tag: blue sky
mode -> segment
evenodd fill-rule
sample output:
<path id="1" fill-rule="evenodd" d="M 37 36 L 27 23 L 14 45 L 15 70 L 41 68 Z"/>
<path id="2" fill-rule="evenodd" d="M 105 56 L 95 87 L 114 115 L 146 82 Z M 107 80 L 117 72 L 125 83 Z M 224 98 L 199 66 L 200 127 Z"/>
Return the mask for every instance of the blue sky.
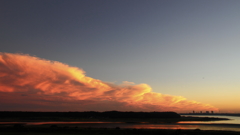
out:
<path id="1" fill-rule="evenodd" d="M 236 109 L 240 102 L 238 98 L 240 85 L 239 86 L 240 76 L 240 66 L 239 62 L 240 54 L 239 35 L 240 37 L 240 1 L 236 0 L 180 0 L 165 1 L 163 0 L 103 0 L 73 0 L 69 1 L 65 0 L 43 0 L 39 1 L 25 0 L 2 0 L 0 3 L 0 15 L 1 19 L 0 24 L 1 33 L 0 38 L 1 52 L 18 53 L 22 53 L 50 60 L 59 61 L 63 63 L 81 68 L 85 71 L 87 76 L 108 82 L 113 82 L 119 84 L 125 81 L 133 82 L 137 84 L 141 83 L 145 83 L 151 86 L 154 92 L 173 95 L 180 95 L 188 99 L 210 104 L 219 108 L 224 111 L 240 111 Z M 235 102 L 235 106 L 231 105 Z"/>

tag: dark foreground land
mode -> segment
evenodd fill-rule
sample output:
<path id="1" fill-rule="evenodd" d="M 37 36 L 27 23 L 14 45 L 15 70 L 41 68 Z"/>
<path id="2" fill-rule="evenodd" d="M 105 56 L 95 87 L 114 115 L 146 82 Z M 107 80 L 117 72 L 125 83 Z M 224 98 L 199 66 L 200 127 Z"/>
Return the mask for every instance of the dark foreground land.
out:
<path id="1" fill-rule="evenodd" d="M 129 118 L 136 119 L 143 119 L 160 118 L 167 119 L 180 118 L 182 117 L 178 114 L 174 112 L 129 112 L 111 111 L 101 112 L 89 111 L 87 112 L 0 112 L 0 121 L 6 121 L 10 120 L 10 121 L 14 120 L 21 121 L 67 121 L 91 121 L 96 120 L 107 121 L 129 119 Z"/>
<path id="2" fill-rule="evenodd" d="M 115 122 L 136 123 L 142 122 L 153 123 L 175 123 L 181 121 L 205 121 L 224 120 L 228 120 L 223 118 L 222 118 L 198 117 L 182 117 L 178 114 L 174 112 L 122 112 L 116 111 L 96 112 L 92 111 L 86 112 L 11 112 L 3 111 L 5 112 L 0 112 L 0 122 L 38 122 L 57 121 L 72 122 L 76 121 L 81 122 L 93 121 L 95 122 L 99 121 L 104 122 Z"/>
<path id="3" fill-rule="evenodd" d="M 122 129 L 117 127 L 113 129 L 109 128 L 83 128 L 73 127 L 50 125 L 52 126 L 46 127 L 19 127 L 15 125 L 16 126 L 8 127 L 1 127 L 0 130 L 0 134 L 3 135 L 54 135 L 239 135 L 240 133 L 240 132 L 228 131 L 217 131 L 201 130 L 197 129 L 193 130 L 186 130 L 178 129 L 174 130 L 164 129 Z"/>
<path id="4" fill-rule="evenodd" d="M 203 121 L 222 120 L 217 118 L 209 118 L 187 117 L 182 117 L 178 114 L 174 112 L 126 112 L 111 111 L 107 112 L 0 112 L 0 122 L 4 123 L 5 122 L 46 122 L 50 121 L 80 122 L 110 122 L 133 123 L 139 123 L 143 122 L 148 123 L 176 123 L 180 121 Z M 239 135 L 240 132 L 228 131 L 214 131 L 194 129 L 195 130 L 181 129 L 133 129 L 125 129 L 120 127 L 110 128 L 98 128 L 86 127 L 88 128 L 78 127 L 78 124 L 69 126 L 68 124 L 50 124 L 34 125 L 18 124 L 14 123 L 10 124 L 0 124 L 0 135 L 16 135 L 14 134 L 23 135 L 85 135 L 122 135 Z"/>

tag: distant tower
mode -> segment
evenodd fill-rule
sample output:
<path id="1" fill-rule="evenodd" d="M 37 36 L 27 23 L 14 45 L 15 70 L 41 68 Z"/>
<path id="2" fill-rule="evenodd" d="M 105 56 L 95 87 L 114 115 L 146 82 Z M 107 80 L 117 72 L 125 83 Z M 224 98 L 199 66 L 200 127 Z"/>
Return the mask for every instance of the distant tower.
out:
<path id="1" fill-rule="evenodd" d="M 202 114 L 202 111 L 199 112 Z"/>
<path id="2" fill-rule="evenodd" d="M 211 111 L 212 114 L 214 114 L 214 111 Z"/>
<path id="3" fill-rule="evenodd" d="M 209 114 L 209 111 L 206 111 L 207 114 Z"/>
<path id="4" fill-rule="evenodd" d="M 193 111 L 193 115 L 195 113 L 194 109 Z"/>

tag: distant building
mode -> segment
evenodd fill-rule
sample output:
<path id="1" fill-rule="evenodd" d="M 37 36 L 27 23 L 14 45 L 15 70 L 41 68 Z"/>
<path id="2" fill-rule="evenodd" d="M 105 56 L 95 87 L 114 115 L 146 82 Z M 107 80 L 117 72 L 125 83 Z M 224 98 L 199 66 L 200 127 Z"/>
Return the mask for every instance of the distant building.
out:
<path id="1" fill-rule="evenodd" d="M 195 111 L 192 112 L 195 113 Z"/>
<path id="2" fill-rule="evenodd" d="M 209 114 L 209 111 L 206 111 L 207 114 Z"/>
<path id="3" fill-rule="evenodd" d="M 214 114 L 214 111 L 211 111 L 212 114 Z"/>

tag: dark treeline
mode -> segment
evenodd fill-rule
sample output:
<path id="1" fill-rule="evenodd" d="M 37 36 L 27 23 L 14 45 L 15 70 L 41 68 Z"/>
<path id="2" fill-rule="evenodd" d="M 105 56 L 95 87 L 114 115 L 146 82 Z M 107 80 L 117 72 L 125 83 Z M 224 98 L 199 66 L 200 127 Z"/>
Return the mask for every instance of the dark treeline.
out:
<path id="1" fill-rule="evenodd" d="M 0 118 L 15 118 L 34 117 L 39 117 L 37 118 L 45 117 L 49 117 L 68 118 L 179 118 L 182 117 L 178 114 L 174 112 L 125 112 L 115 111 L 97 112 L 93 111 L 81 112 L 35 112 L 9 111 L 3 111 L 1 112 L 0 113 Z"/>

